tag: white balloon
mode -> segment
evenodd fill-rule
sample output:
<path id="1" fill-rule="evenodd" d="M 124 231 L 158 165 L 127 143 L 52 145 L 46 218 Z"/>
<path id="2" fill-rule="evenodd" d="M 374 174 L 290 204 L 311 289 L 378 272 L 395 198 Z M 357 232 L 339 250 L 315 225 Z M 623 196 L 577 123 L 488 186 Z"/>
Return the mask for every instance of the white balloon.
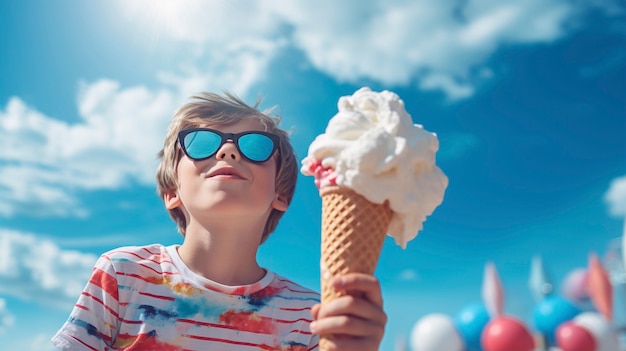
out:
<path id="1" fill-rule="evenodd" d="M 485 266 L 482 289 L 482 297 L 489 314 L 493 318 L 503 314 L 504 296 L 504 291 L 494 263 L 492 262 L 487 262 Z"/>
<path id="2" fill-rule="evenodd" d="M 616 333 L 612 328 L 609 322 L 600 314 L 596 312 L 583 312 L 575 317 L 573 320 L 574 323 L 587 329 L 595 338 L 597 345 L 596 351 L 615 351 L 620 349 L 618 337 Z"/>
<path id="3" fill-rule="evenodd" d="M 451 318 L 443 314 L 430 314 L 421 318 L 414 326 L 411 335 L 411 347 L 413 351 L 461 351 L 465 348 L 464 343 Z"/>

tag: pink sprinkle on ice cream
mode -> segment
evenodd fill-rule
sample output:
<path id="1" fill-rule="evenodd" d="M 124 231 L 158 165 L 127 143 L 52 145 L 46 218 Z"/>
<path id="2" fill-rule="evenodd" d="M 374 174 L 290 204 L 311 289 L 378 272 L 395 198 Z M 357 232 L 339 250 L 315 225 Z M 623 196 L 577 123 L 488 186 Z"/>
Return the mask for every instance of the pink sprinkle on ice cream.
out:
<path id="1" fill-rule="evenodd" d="M 333 168 L 327 167 L 323 167 L 321 161 L 316 160 L 312 160 L 308 164 L 303 170 L 307 175 L 311 175 L 315 178 L 314 182 L 318 189 L 322 188 L 327 186 L 336 185 L 336 173 Z"/>

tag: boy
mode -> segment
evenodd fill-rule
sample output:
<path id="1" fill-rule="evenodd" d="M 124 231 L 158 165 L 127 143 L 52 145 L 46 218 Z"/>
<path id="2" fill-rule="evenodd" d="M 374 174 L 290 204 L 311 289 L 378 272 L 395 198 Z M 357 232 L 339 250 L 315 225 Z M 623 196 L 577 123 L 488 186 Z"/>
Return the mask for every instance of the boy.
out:
<path id="1" fill-rule="evenodd" d="M 92 275 L 68 320 L 51 341 L 59 348 L 66 350 L 317 350 L 319 335 L 330 335 L 337 350 L 377 350 L 383 335 L 386 317 L 382 309 L 382 299 L 378 281 L 370 275 L 352 274 L 336 280 L 335 287 L 350 294 L 321 306 L 318 294 L 259 266 L 256 260 L 257 249 L 274 229 L 293 197 L 298 170 L 298 164 L 286 132 L 278 128 L 278 119 L 259 111 L 257 105 L 249 106 L 235 96 L 202 93 L 177 111 L 168 130 L 157 171 L 158 192 L 184 238 L 182 245 L 164 246 L 156 244 L 142 247 L 124 247 L 105 253 L 97 262 Z"/>

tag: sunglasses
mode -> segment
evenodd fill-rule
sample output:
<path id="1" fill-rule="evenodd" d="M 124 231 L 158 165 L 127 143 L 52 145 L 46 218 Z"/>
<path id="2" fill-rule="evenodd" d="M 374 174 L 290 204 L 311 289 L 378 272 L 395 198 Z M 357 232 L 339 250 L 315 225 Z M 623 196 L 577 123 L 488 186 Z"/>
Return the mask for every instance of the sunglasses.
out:
<path id="1" fill-rule="evenodd" d="M 227 141 L 231 140 L 234 144 L 242 157 L 254 163 L 263 163 L 270 159 L 277 148 L 279 143 L 279 136 L 267 132 L 257 131 L 247 131 L 239 133 L 224 133 L 216 130 L 205 128 L 191 128 L 182 130 L 178 133 L 178 140 L 186 156 L 193 160 L 200 161 L 214 156 L 217 152 Z"/>

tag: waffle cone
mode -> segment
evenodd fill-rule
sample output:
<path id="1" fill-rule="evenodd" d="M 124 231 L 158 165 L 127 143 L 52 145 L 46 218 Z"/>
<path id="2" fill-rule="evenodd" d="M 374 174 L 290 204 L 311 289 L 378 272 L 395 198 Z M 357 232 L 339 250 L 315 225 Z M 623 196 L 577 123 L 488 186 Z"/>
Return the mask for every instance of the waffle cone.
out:
<path id="1" fill-rule="evenodd" d="M 336 291 L 329 285 L 333 277 L 355 272 L 373 274 L 377 264 L 392 214 L 388 202 L 381 204 L 374 204 L 352 190 L 344 187 L 333 186 L 323 188 L 320 192 L 322 199 L 322 243 L 321 274 L 322 304 L 342 295 L 342 291 Z M 327 336 L 320 339 L 320 350 L 327 350 L 324 344 L 328 342 Z"/>

